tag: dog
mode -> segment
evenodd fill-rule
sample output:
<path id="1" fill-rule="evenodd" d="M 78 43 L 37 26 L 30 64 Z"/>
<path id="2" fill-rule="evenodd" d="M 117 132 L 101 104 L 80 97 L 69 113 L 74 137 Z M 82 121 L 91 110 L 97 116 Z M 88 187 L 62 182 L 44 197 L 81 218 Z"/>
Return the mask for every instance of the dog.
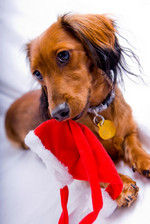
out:
<path id="1" fill-rule="evenodd" d="M 132 169 L 147 177 L 150 177 L 150 157 L 143 149 L 139 140 L 137 126 L 133 119 L 131 107 L 126 103 L 118 86 L 118 80 L 122 78 L 121 70 L 132 74 L 132 72 L 128 71 L 124 63 L 124 49 L 120 46 L 114 21 L 105 15 L 94 15 L 90 14 L 86 15 L 66 14 L 57 18 L 57 21 L 38 37 L 27 44 L 26 49 L 29 62 L 32 74 L 41 85 L 41 90 L 35 90 L 26 94 L 13 103 L 6 115 L 6 132 L 9 139 L 19 144 L 25 148 L 24 139 L 29 130 L 34 129 L 45 120 L 53 118 L 61 122 L 68 119 L 72 119 L 87 126 L 96 136 L 103 145 L 114 162 L 123 159 Z M 139 189 L 135 181 L 128 176 L 119 173 L 124 185 L 121 195 L 117 199 L 117 203 L 119 207 L 124 207 L 129 206 L 136 200 Z M 115 129 L 114 133 L 110 138 L 99 136 L 99 125 L 105 122 L 107 119 Z"/>

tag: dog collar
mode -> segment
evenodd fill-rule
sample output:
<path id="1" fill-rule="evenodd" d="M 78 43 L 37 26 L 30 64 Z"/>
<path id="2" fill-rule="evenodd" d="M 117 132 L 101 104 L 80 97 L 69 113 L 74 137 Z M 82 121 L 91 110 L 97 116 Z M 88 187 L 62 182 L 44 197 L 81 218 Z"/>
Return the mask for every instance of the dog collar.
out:
<path id="1" fill-rule="evenodd" d="M 93 114 L 102 112 L 103 111 L 107 109 L 113 101 L 115 97 L 115 93 L 114 90 L 112 90 L 103 102 L 97 106 L 91 107 L 88 108 L 88 113 L 93 113 Z"/>

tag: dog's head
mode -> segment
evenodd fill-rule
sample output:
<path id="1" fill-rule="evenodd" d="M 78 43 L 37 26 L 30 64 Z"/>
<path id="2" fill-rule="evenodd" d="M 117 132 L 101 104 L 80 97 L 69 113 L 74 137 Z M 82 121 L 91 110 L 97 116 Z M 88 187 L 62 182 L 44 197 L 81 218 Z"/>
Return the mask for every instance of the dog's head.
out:
<path id="1" fill-rule="evenodd" d="M 46 110 L 48 109 L 50 115 L 60 121 L 69 118 L 76 119 L 82 116 L 82 115 L 89 106 L 96 106 L 105 99 L 115 84 L 117 77 L 117 68 L 120 61 L 121 51 L 115 32 L 114 22 L 110 19 L 103 15 L 75 15 L 67 14 L 58 18 L 57 23 L 55 23 L 40 36 L 32 41 L 27 46 L 27 52 L 29 59 L 32 73 L 41 84 L 42 85 L 43 93 L 41 99 L 41 105 L 45 105 Z"/>

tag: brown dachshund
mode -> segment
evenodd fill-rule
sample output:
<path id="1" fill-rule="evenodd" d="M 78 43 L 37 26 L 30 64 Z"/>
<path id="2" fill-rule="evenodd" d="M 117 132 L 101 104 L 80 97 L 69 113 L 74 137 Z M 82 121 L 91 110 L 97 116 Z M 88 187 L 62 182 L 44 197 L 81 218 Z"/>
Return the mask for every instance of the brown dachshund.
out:
<path id="1" fill-rule="evenodd" d="M 132 167 L 133 171 L 137 171 L 141 174 L 150 177 L 150 157 L 143 149 L 139 140 L 138 135 L 137 127 L 133 119 L 131 108 L 125 101 L 117 85 L 119 79 L 122 79 L 121 71 L 122 69 L 130 74 L 133 74 L 125 68 L 123 55 L 125 52 L 121 47 L 116 36 L 117 32 L 113 21 L 103 15 L 77 15 L 67 14 L 57 19 L 59 20 L 38 37 L 32 41 L 27 46 L 27 55 L 29 59 L 32 74 L 38 81 L 41 85 L 43 89 L 30 92 L 18 99 L 9 109 L 6 116 L 6 130 L 9 138 L 25 147 L 24 142 L 24 138 L 29 131 L 47 119 L 54 118 L 59 121 L 63 121 L 67 119 L 73 119 L 89 127 L 101 142 L 104 146 L 111 158 L 115 161 L 121 158 Z M 118 206 L 121 207 L 129 206 L 136 199 L 139 189 L 130 177 L 120 174 L 124 185 L 122 193 L 117 199 Z M 103 126 L 105 120 L 109 120 L 115 131 L 111 136 L 105 136 L 106 129 L 103 136 L 99 135 L 98 122 Z M 108 127 L 108 131 L 110 131 L 111 127 Z"/>

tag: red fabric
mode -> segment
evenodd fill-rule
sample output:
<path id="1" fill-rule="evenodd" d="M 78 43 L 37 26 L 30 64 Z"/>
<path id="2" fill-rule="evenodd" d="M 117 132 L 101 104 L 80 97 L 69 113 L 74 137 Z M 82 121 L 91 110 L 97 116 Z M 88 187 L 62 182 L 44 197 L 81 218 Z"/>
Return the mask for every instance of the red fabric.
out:
<path id="1" fill-rule="evenodd" d="M 84 218 L 79 224 L 90 224 L 94 222 L 98 215 L 101 208 L 103 204 L 100 185 L 100 182 L 109 183 L 109 184 L 106 190 L 110 195 L 112 199 L 116 199 L 118 197 L 122 190 L 123 185 L 121 180 L 112 161 L 100 142 L 95 136 L 87 127 L 76 122 L 72 120 L 65 121 L 63 122 L 59 122 L 53 119 L 45 122 L 35 129 L 34 133 L 41 139 L 42 144 L 56 156 L 58 160 L 68 167 L 68 172 L 72 175 L 74 179 L 83 180 L 89 181 L 91 189 L 92 201 L 93 207 L 93 211 Z M 63 214 L 60 219 L 59 224 L 67 224 L 68 222 L 64 222 L 65 219 L 64 214 L 66 214 L 65 207 L 61 206 L 63 207 Z M 66 193 L 62 192 L 61 196 Z M 66 191 L 63 188 L 62 191 Z"/>
<path id="2" fill-rule="evenodd" d="M 61 201 L 62 209 L 63 211 L 59 220 L 58 224 L 67 224 L 69 223 L 68 212 L 67 207 L 68 197 L 69 193 L 68 188 L 66 185 L 64 188 L 60 189 Z"/>

